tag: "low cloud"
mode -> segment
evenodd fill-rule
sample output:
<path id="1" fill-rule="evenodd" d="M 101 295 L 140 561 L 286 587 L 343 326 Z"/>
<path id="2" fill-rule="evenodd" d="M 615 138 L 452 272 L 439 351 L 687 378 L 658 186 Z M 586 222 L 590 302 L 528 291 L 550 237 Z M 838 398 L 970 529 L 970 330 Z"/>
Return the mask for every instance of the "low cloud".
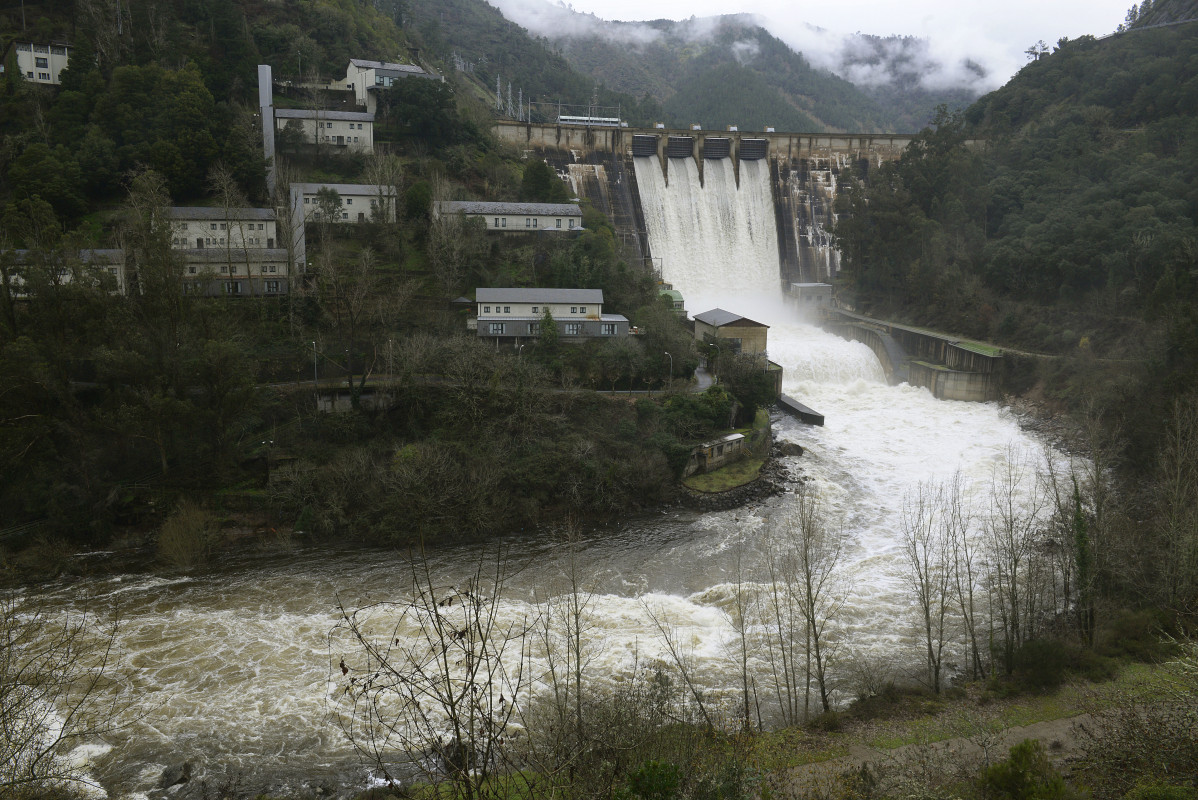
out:
<path id="1" fill-rule="evenodd" d="M 963 89 L 981 94 L 998 87 L 1021 66 L 1004 47 L 973 31 L 957 31 L 935 38 L 835 33 L 790 17 L 783 21 L 755 14 L 695 17 L 672 22 L 667 33 L 647 22 L 608 22 L 593 14 L 575 11 L 568 3 L 543 0 L 487 0 L 509 19 L 534 33 L 551 39 L 599 37 L 635 48 L 648 45 L 667 37 L 699 42 L 707 40 L 727 21 L 763 27 L 814 64 L 861 86 L 919 87 L 930 90 Z M 742 40 L 732 46 L 733 55 L 744 65 L 760 55 L 756 41 Z"/>

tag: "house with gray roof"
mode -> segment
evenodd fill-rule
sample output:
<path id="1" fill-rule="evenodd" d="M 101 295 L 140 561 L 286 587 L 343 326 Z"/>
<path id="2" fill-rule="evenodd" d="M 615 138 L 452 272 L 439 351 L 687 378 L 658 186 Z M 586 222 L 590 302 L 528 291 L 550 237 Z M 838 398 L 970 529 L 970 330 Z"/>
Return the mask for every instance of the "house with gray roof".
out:
<path id="1" fill-rule="evenodd" d="M 528 203 L 512 203 L 469 201 L 441 201 L 434 204 L 434 214 L 460 214 L 469 219 L 483 219 L 489 232 L 510 233 L 523 233 L 549 231 L 554 233 L 582 231 L 582 209 L 576 204 Z"/>
<path id="2" fill-rule="evenodd" d="M 301 109 L 285 109 L 275 108 L 274 113 L 276 131 L 281 131 L 288 129 L 297 130 L 308 144 L 323 145 L 351 152 L 374 153 L 373 135 L 374 113 Z"/>
<path id="3" fill-rule="evenodd" d="M 440 76 L 431 73 L 416 65 L 352 58 L 349 62 L 344 83 L 345 87 L 354 91 L 356 104 L 373 113 L 377 110 L 377 91 L 393 86 L 395 81 L 413 78 L 422 79 L 441 80 Z"/>
<path id="4" fill-rule="evenodd" d="M 629 321 L 623 315 L 603 313 L 603 291 L 595 289 L 532 288 L 477 288 L 475 300 L 476 317 L 467 324 L 476 330 L 480 338 L 502 339 L 518 343 L 520 339 L 534 339 L 540 335 L 543 317 L 547 313 L 555 320 L 559 342 L 581 342 L 589 339 L 622 337 L 629 335 Z"/>
<path id="5" fill-rule="evenodd" d="M 716 308 L 694 316 L 695 324 L 695 338 L 700 342 L 711 342 L 722 348 L 727 348 L 727 352 L 742 353 L 766 353 L 768 326 L 727 310 Z"/>

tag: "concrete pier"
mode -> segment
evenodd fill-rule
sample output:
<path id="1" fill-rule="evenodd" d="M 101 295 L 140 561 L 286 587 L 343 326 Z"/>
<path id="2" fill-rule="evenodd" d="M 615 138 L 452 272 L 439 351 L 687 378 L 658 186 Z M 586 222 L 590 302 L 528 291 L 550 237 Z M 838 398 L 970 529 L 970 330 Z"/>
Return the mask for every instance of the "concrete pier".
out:
<path id="1" fill-rule="evenodd" d="M 824 426 L 824 416 L 795 400 L 787 395 L 781 394 L 777 402 L 780 408 L 798 419 L 803 423 L 816 426 Z"/>

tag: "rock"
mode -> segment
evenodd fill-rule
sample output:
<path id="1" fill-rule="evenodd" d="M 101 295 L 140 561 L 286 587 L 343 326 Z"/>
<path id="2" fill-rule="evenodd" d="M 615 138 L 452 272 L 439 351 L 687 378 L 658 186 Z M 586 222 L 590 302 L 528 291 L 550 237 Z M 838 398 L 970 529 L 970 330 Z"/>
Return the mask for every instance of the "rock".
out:
<path id="1" fill-rule="evenodd" d="M 190 761 L 185 761 L 178 764 L 166 767 L 163 771 L 162 776 L 159 783 L 159 787 L 164 789 L 188 782 L 190 780 L 192 772 L 192 765 Z"/>
<path id="2" fill-rule="evenodd" d="M 796 443 L 787 441 L 783 441 L 779 443 L 779 453 L 783 456 L 789 456 L 798 457 L 804 455 L 804 448 L 800 445 Z"/>

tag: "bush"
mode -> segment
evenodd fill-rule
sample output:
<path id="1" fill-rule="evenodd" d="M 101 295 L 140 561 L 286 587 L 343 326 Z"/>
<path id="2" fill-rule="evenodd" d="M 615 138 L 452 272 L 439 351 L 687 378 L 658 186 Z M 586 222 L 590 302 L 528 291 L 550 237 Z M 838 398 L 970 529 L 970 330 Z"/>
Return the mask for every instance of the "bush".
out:
<path id="1" fill-rule="evenodd" d="M 1153 663 L 1160 661 L 1172 655 L 1172 649 L 1165 643 L 1163 635 L 1165 631 L 1160 619 L 1151 611 L 1139 611 L 1121 610 L 1110 619 L 1109 626 L 1100 631 L 1096 650 L 1102 655 L 1112 657 L 1128 657 L 1138 661 Z"/>
<path id="2" fill-rule="evenodd" d="M 675 764 L 658 761 L 647 761 L 637 770 L 628 776 L 628 788 L 635 795 L 643 800 L 670 800 L 676 796 L 680 781 L 680 770 Z"/>
<path id="3" fill-rule="evenodd" d="M 1041 744 L 1034 740 L 1025 740 L 1010 749 L 1010 758 L 984 769 L 980 782 L 983 789 L 1004 800 L 1065 800 L 1081 796 L 1067 785 L 1060 774 L 1054 769 Z"/>
<path id="4" fill-rule="evenodd" d="M 176 568 L 188 570 L 207 561 L 216 542 L 216 524 L 210 513 L 190 500 L 182 500 L 164 523 L 159 533 L 157 543 L 157 554 L 162 561 Z"/>
<path id="5" fill-rule="evenodd" d="M 1065 677 L 1077 649 L 1055 640 L 1041 639 L 1024 643 L 1015 653 L 1013 663 L 1013 678 L 1020 688 L 1031 690 L 1041 690 L 1054 688 L 1060 685 Z"/>
<path id="6" fill-rule="evenodd" d="M 826 732 L 834 732 L 840 730 L 841 726 L 841 716 L 835 711 L 825 711 L 811 718 L 807 723 L 807 727 L 813 731 Z"/>

